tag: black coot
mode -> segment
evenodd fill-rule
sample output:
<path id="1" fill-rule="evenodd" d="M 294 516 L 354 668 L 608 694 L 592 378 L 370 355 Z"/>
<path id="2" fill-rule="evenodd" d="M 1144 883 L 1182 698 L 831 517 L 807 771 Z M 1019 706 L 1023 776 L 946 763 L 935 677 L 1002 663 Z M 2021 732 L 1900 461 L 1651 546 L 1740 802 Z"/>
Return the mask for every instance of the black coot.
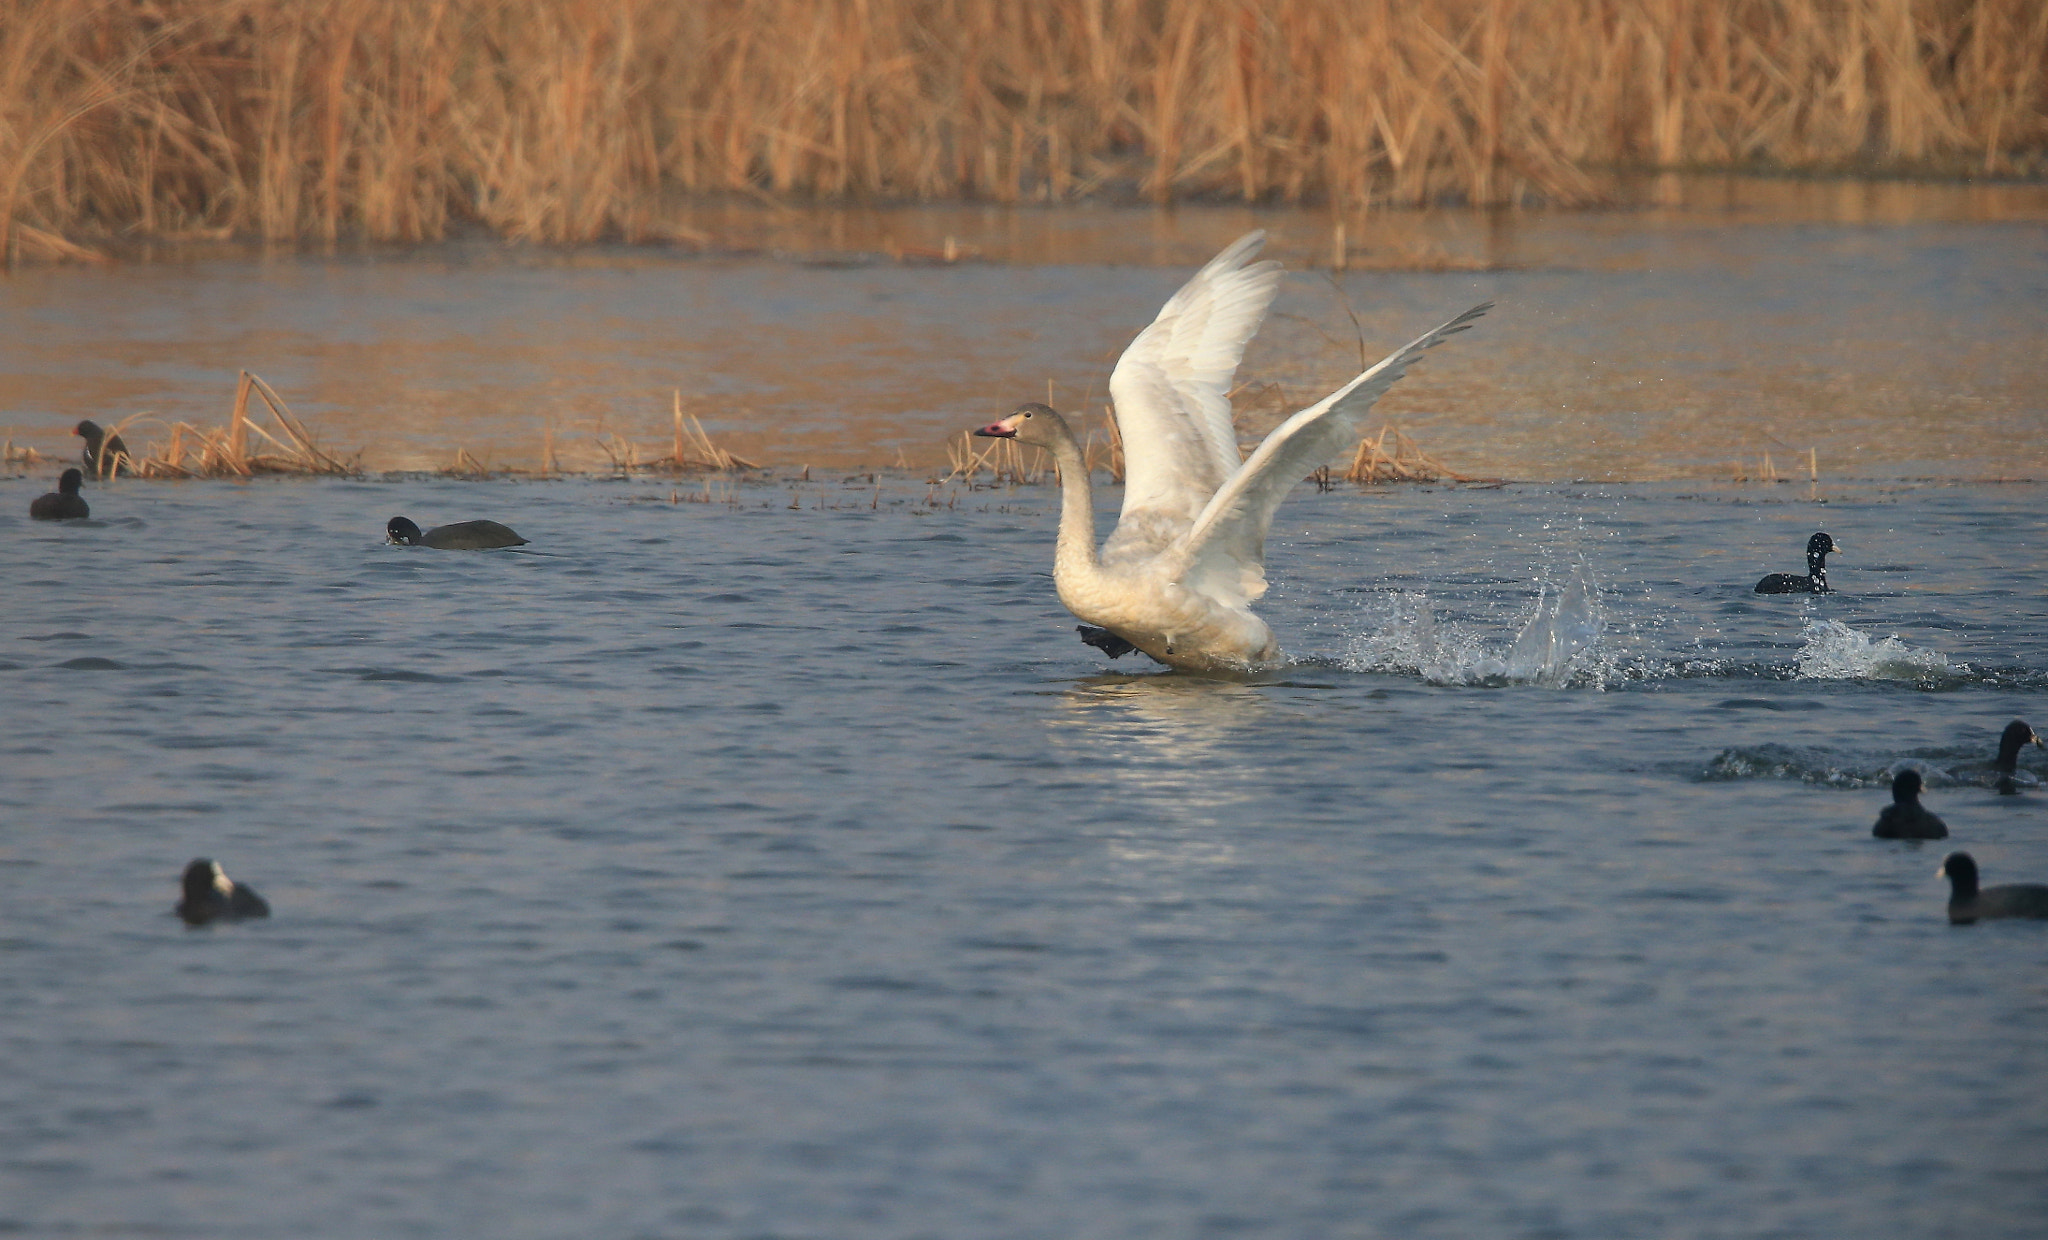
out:
<path id="1" fill-rule="evenodd" d="M 1957 852 L 1949 855 L 1937 873 L 1948 878 L 1951 884 L 1951 898 L 1948 905 L 1949 920 L 1958 924 L 1997 918 L 2048 918 L 2048 884 L 2012 884 L 1980 889 L 1978 868 L 1969 853 Z"/>
<path id="2" fill-rule="evenodd" d="M 2001 795 L 2017 795 L 2019 791 L 2015 778 L 2019 751 L 2028 743 L 2048 747 L 2041 737 L 2024 720 L 2013 720 L 2003 731 L 1995 764 L 1998 774 L 1995 791 Z"/>
<path id="3" fill-rule="evenodd" d="M 1839 552 L 1840 548 L 1827 532 L 1815 532 L 1808 541 L 1806 551 L 1809 574 L 1803 576 L 1781 573 L 1770 574 L 1757 582 L 1753 591 L 1760 594 L 1807 593 L 1832 593 L 1826 579 L 1825 558 L 1830 552 Z"/>
<path id="4" fill-rule="evenodd" d="M 1911 769 L 1899 772 L 1892 781 L 1893 804 L 1882 810 L 1872 830 L 1874 837 L 1890 839 L 1941 839 L 1948 837 L 1948 830 L 1941 819 L 1921 806 L 1918 799 L 1923 785 L 1922 775 Z"/>
<path id="5" fill-rule="evenodd" d="M 177 914 L 189 925 L 198 926 L 221 920 L 230 921 L 269 916 L 269 905 L 253 889 L 229 879 L 220 865 L 209 858 L 196 858 L 187 865 L 182 877 L 183 897 L 176 907 Z"/>
<path id="6" fill-rule="evenodd" d="M 71 468 L 62 472 L 56 492 L 47 493 L 30 502 L 30 515 L 33 520 L 64 520 L 89 518 L 90 514 L 89 506 L 79 493 L 83 476 L 79 469 Z"/>
<path id="7" fill-rule="evenodd" d="M 422 532 L 416 524 L 404 517 L 392 517 L 387 524 L 388 542 L 404 545 L 416 545 L 442 549 L 490 549 L 525 545 L 528 541 L 503 524 L 488 520 L 473 520 L 435 527 Z"/>

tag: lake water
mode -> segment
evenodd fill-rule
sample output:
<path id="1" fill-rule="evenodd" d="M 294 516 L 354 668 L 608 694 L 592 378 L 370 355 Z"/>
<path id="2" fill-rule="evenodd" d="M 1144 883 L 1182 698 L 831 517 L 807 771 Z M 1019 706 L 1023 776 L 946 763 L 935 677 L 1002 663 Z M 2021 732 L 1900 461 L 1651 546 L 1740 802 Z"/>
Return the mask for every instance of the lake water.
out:
<path id="1" fill-rule="evenodd" d="M 1989 757 L 2008 719 L 2048 723 L 2048 486 L 2040 478 L 2042 303 L 2040 226 L 1943 220 L 1895 226 L 1794 224 L 1700 242 L 1778 257 L 1730 270 L 1351 274 L 1413 327 L 1483 291 L 1503 307 L 1410 376 L 1443 411 L 1422 437 L 1441 457 L 1540 478 L 1499 487 L 1301 488 L 1275 524 L 1265 613 L 1296 663 L 1283 673 L 1218 680 L 1107 660 L 1078 641 L 1049 581 L 1056 494 L 823 469 L 737 484 L 584 478 L 471 482 L 414 474 L 90 487 L 91 523 L 28 522 L 49 466 L 0 486 L 0 894 L 0 1232 L 32 1236 L 425 1237 L 1659 1237 L 2035 1236 L 2048 1192 L 2047 922 L 1948 926 L 1936 866 L 1949 846 L 1972 850 L 1990 881 L 2048 881 L 2048 752 L 2023 755 L 2024 796 L 1992 795 Z M 432 322 L 481 338 L 520 315 L 502 279 L 560 311 L 584 283 L 671 290 L 704 264 L 629 256 L 455 270 L 413 360 L 381 374 L 393 282 L 435 283 L 429 265 L 316 260 L 29 273 L 9 288 L 8 392 L 98 381 L 217 411 L 245 363 L 291 393 L 301 378 L 229 340 L 227 285 L 254 280 L 245 316 L 322 353 L 300 314 L 332 325 L 331 383 L 406 391 L 446 362 Z M 1162 269 L 805 268 L 771 259 L 722 259 L 724 288 L 785 286 L 797 321 L 862 282 L 970 281 L 931 298 L 930 407 L 875 412 L 919 380 L 817 360 L 794 444 L 833 422 L 840 390 L 870 439 L 926 443 L 1044 385 L 1035 359 L 1061 351 L 1078 385 L 1180 274 Z M 1764 390 L 1819 443 L 1820 484 L 1731 484 L 1711 464 L 1748 449 L 1714 417 L 1654 401 L 1611 465 L 1642 459 L 1649 480 L 1603 482 L 1576 423 L 1504 413 L 1480 436 L 1504 338 L 1584 373 L 1605 337 L 1520 326 L 1505 290 L 1518 279 L 1547 320 L 1627 325 L 1644 374 L 1668 364 L 1699 392 Z M 179 868 L 204 854 L 270 899 L 270 920 L 188 931 L 171 914 Z M 673 331 L 653 322 L 581 371 L 453 367 L 439 381 L 459 405 L 480 375 L 610 401 L 620 357 Z M 1869 837 L 1890 772 L 1919 766 L 1954 839 L 1924 846 Z M 428 524 L 489 515 L 533 540 L 508 553 L 383 546 L 393 514 Z M 1754 596 L 1818 528 L 1837 538 L 1832 597 Z M 1876 275 L 1833 297 L 1778 266 L 1849 272 L 1880 251 L 1926 278 L 1879 305 Z M 1081 321 L 1014 340 L 998 327 L 1035 288 Z M 472 435 L 462 414 L 389 439 L 401 463 Z M 1936 329 L 1966 346 L 1893 357 L 1897 340 Z M 54 407 L 23 440 L 68 452 Z M 976 342 L 978 368 L 948 357 L 943 327 Z"/>
<path id="2" fill-rule="evenodd" d="M 1292 274 L 1240 372 L 1246 431 L 1259 433 L 1385 353 L 1482 299 L 1500 303 L 1479 329 L 1410 374 L 1380 408 L 1455 470 L 1485 476 L 1635 480 L 1758 474 L 1764 455 L 1785 476 L 2007 478 L 2048 476 L 2041 363 L 2048 344 L 2048 186 L 1950 187 L 1741 182 L 1670 208 L 1585 215 L 1383 215 L 1347 228 L 1353 270 L 1330 279 L 1331 223 L 1304 213 L 1192 207 L 1175 212 L 923 210 L 797 218 L 802 234 L 722 218 L 698 222 L 742 248 L 702 254 L 662 247 L 545 252 L 474 243 L 396 254 L 250 256 L 17 272 L 0 291 L 0 433 L 49 453 L 74 454 L 69 428 L 83 415 L 107 424 L 136 415 L 136 446 L 167 438 L 166 421 L 223 426 L 241 367 L 263 376 L 306 418 L 323 443 L 376 471 L 442 469 L 462 450 L 494 467 L 537 468 L 550 441 L 564 466 L 595 470 L 630 440 L 643 460 L 670 451 L 677 403 L 726 448 L 778 468 L 939 467 L 962 432 L 1037 397 L 1098 418 L 1114 358 L 1188 274 L 1248 228 L 1264 227 Z M 947 265 L 887 262 L 888 252 L 941 253 L 945 237 L 990 260 Z"/>

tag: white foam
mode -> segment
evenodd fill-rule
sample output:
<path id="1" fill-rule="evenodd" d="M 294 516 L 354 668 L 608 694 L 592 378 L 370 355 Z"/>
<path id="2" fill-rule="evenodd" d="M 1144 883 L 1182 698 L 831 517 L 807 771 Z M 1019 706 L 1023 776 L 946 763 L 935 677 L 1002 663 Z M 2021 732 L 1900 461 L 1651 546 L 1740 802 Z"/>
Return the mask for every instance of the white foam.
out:
<path id="1" fill-rule="evenodd" d="M 1413 674 L 1437 684 L 1484 684 L 1521 683 L 1563 685 L 1582 673 L 1596 684 L 1604 683 L 1607 668 L 1589 655 L 1605 628 L 1597 594 L 1582 563 L 1561 589 L 1539 582 L 1537 601 L 1511 642 L 1501 649 L 1472 627 L 1437 619 L 1426 593 L 1408 592 L 1387 595 L 1385 609 L 1372 629 L 1353 638 L 1344 663 L 1352 670 Z"/>
<path id="2" fill-rule="evenodd" d="M 1948 679 L 1966 674 L 1971 670 L 1965 662 L 1953 661 L 1940 652 L 1908 646 L 1895 635 L 1878 640 L 1833 619 L 1810 619 L 1807 623 L 1804 643 L 1797 659 L 1799 678 L 1913 680 Z"/>

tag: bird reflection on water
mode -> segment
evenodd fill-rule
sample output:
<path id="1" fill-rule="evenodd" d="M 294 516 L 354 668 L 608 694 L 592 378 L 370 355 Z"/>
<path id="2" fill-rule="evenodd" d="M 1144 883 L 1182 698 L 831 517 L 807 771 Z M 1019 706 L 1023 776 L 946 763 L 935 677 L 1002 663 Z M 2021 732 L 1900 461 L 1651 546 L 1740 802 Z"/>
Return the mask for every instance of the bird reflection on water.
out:
<path id="1" fill-rule="evenodd" d="M 1293 712 L 1274 696 L 1274 689 L 1297 684 L 1285 671 L 1224 677 L 1178 673 L 1106 674 L 1074 680 L 1058 697 L 1065 709 L 1053 718 L 1048 736 L 1053 746 L 1081 758 L 1080 768 L 1114 780 L 1126 798 L 1172 818 L 1198 817 L 1241 804 L 1265 792 L 1275 757 L 1275 734 L 1272 725 Z"/>

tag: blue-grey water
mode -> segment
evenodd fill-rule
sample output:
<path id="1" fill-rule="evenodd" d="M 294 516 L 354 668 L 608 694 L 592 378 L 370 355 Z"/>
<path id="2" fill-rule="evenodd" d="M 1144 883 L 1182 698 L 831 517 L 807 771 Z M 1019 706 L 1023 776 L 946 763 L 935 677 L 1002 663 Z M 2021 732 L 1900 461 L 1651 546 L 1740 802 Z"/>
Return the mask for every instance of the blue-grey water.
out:
<path id="1" fill-rule="evenodd" d="M 93 494 L 93 523 L 30 524 L 17 480 L 0 515 L 4 941 L 0 941 L 0 1231 L 35 1236 L 951 1237 L 2036 1235 L 2048 1180 L 2046 923 L 1945 924 L 1938 845 L 1870 839 L 1888 773 L 1907 763 L 1989 880 L 2048 877 L 2048 756 L 2028 750 L 2025 796 L 1990 793 L 1989 753 L 2008 718 L 2048 716 L 2048 489 L 2040 485 L 1724 488 L 1540 485 L 1304 492 L 1281 511 L 1267 611 L 1299 666 L 1239 682 L 1112 664 L 1079 643 L 1051 595 L 1049 488 L 942 492 L 833 482 L 735 489 L 726 503 L 671 503 L 669 483 L 399 480 L 115 485 Z M 211 855 L 273 903 L 269 921 L 188 931 L 170 914 L 179 867 Z M 534 540 L 519 551 L 468 554 L 379 544 L 386 516 L 432 521 L 491 514 Z M 1824 526 L 1842 543 L 1832 597 L 1757 597 L 1748 588 Z"/>
<path id="2" fill-rule="evenodd" d="M 1991 881 L 2048 881 L 2048 751 L 2028 749 L 2018 798 L 1991 793 L 1994 740 L 2013 717 L 2048 727 L 2048 230 L 2038 191 L 1963 190 L 1916 214 L 1906 189 L 1839 185 L 1829 211 L 1445 217 L 1351 237 L 1369 271 L 1292 276 L 1246 364 L 1247 435 L 1386 347 L 1486 296 L 1500 305 L 1391 392 L 1382 410 L 1449 466 L 1508 485 L 1300 488 L 1273 528 L 1267 615 L 1296 664 L 1255 678 L 1173 675 L 1081 645 L 1050 584 L 1054 491 L 943 482 L 948 438 L 1030 397 L 1098 411 L 1111 359 L 1191 267 L 1254 222 L 1296 270 L 1328 245 L 1327 223 L 1281 212 L 1014 212 L 965 239 L 986 262 L 910 267 L 860 257 L 887 240 L 850 232 L 826 266 L 743 252 L 434 250 L 28 270 L 0 287 L 0 1014 L 0 1236 L 1169 1240 L 1191 1237 L 2038 1237 L 2048 1196 L 2048 922 L 1947 925 L 1940 857 L 1968 848 Z M 75 419 L 127 420 L 135 447 L 225 423 L 239 366 L 264 374 L 365 477 L 90 485 L 91 522 L 37 524 L 24 511 L 77 449 Z M 435 478 L 458 447 L 494 466 L 666 452 L 677 401 L 720 442 L 772 467 L 745 480 Z M 171 914 L 182 866 L 209 855 L 271 901 L 269 920 L 188 930 Z M 428 524 L 492 516 L 533 540 L 516 551 L 454 554 L 381 542 L 393 514 Z M 1915 766 L 1954 839 L 1924 846 L 1869 837 L 1893 772 Z M 1822 528 L 1841 544 L 1826 597 L 1754 596 Z"/>

